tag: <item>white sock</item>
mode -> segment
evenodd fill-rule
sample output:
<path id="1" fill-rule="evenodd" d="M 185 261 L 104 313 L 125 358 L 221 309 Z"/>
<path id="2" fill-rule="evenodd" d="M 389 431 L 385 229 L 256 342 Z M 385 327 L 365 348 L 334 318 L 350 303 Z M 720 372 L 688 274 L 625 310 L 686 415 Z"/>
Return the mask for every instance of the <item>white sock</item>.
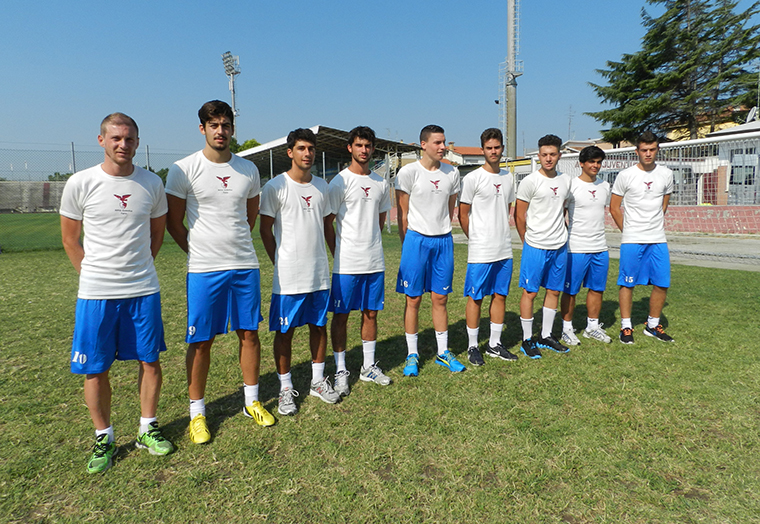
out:
<path id="1" fill-rule="evenodd" d="M 435 334 L 437 346 L 437 355 L 443 355 L 448 348 L 448 331 L 440 332 L 436 331 Z"/>
<path id="2" fill-rule="evenodd" d="M 340 352 L 334 352 L 334 357 L 336 365 L 336 372 L 346 371 L 345 356 L 345 350 Z"/>
<path id="3" fill-rule="evenodd" d="M 406 340 L 408 352 L 408 355 L 418 354 L 418 333 L 411 334 L 409 333 L 405 333 Z"/>
<path id="4" fill-rule="evenodd" d="M 563 319 L 563 332 L 573 333 L 574 331 L 573 325 L 572 321 L 567 321 Z"/>
<path id="5" fill-rule="evenodd" d="M 468 347 L 478 347 L 478 342 L 479 328 L 472 328 L 466 327 L 466 330 L 468 338 Z"/>
<path id="6" fill-rule="evenodd" d="M 598 328 L 599 326 L 599 320 L 598 318 L 594 319 L 591 318 L 587 318 L 587 331 L 592 331 Z"/>
<path id="7" fill-rule="evenodd" d="M 647 324 L 650 329 L 654 329 L 658 326 L 660 322 L 660 318 L 658 317 L 652 317 L 648 316 L 647 323 Z"/>
<path id="8" fill-rule="evenodd" d="M 277 374 L 280 382 L 280 391 L 287 389 L 294 389 L 293 386 L 291 372 L 288 372 L 284 374 Z"/>
<path id="9" fill-rule="evenodd" d="M 552 330 L 553 324 L 556 314 L 556 310 L 544 307 L 542 309 L 543 313 L 542 326 L 542 338 L 547 338 L 552 335 Z"/>
<path id="10" fill-rule="evenodd" d="M 316 383 L 320 382 L 324 380 L 324 376 L 325 364 L 324 362 L 320 363 L 312 362 L 312 383 Z"/>
<path id="11" fill-rule="evenodd" d="M 533 322 L 533 318 L 525 319 L 521 317 L 520 319 L 523 333 L 523 340 L 528 340 L 532 338 L 533 334 L 532 330 Z"/>
<path id="12" fill-rule="evenodd" d="M 107 442 L 110 443 L 114 441 L 114 432 L 112 424 L 111 426 L 102 430 L 95 430 L 96 439 L 102 435 L 104 434 L 108 435 L 108 437 Z"/>
<path id="13" fill-rule="evenodd" d="M 139 435 L 145 433 L 151 429 L 150 423 L 158 421 L 156 417 L 150 417 L 148 418 L 144 417 L 140 417 L 139 428 Z"/>
<path id="14" fill-rule="evenodd" d="M 252 385 L 248 385 L 244 383 L 244 388 L 245 406 L 251 406 L 255 402 L 259 400 L 258 396 L 259 396 L 259 384 Z"/>
<path id="15" fill-rule="evenodd" d="M 621 318 L 621 329 L 623 329 L 627 328 L 632 329 L 632 327 L 631 318 Z"/>
<path id="16" fill-rule="evenodd" d="M 197 400 L 190 399 L 190 418 L 191 420 L 196 417 L 194 416 L 201 415 L 205 417 L 206 412 L 205 409 L 205 397 Z"/>
<path id="17" fill-rule="evenodd" d="M 362 340 L 363 354 L 363 368 L 367 369 L 375 364 L 375 354 L 376 342 L 375 340 L 369 341 Z"/>
<path id="18" fill-rule="evenodd" d="M 491 322 L 490 325 L 490 334 L 489 343 L 490 347 L 494 348 L 501 343 L 501 336 L 503 328 L 503 323 L 498 324 Z"/>

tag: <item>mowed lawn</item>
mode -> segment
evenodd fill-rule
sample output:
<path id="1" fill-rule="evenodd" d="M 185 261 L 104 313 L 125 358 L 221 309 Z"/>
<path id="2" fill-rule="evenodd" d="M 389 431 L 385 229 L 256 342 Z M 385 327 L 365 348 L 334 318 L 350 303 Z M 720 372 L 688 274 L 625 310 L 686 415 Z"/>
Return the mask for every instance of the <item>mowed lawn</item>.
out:
<path id="1" fill-rule="evenodd" d="M 760 518 L 760 428 L 759 273 L 676 266 L 663 322 L 677 343 L 665 344 L 642 335 L 649 290 L 637 290 L 634 297 L 635 346 L 587 341 L 564 356 L 550 352 L 537 362 L 522 356 L 515 364 L 488 359 L 485 366 L 454 375 L 434 363 L 435 345 L 428 300 L 424 299 L 420 325 L 421 373 L 417 379 L 401 376 L 406 351 L 402 325 L 403 298 L 394 292 L 400 245 L 396 236 L 386 236 L 386 309 L 380 315 L 378 359 L 395 383 L 386 388 L 358 381 L 361 352 L 357 318 L 350 320 L 348 363 L 351 373 L 352 395 L 334 407 L 308 395 L 310 368 L 305 327 L 295 337 L 293 376 L 301 413 L 262 429 L 240 413 L 243 400 L 235 334 L 216 339 L 206 399 L 213 442 L 202 447 L 191 444 L 187 435 L 188 415 L 184 365 L 185 255 L 173 244 L 167 244 L 158 256 L 168 351 L 163 354 L 164 382 L 158 420 L 178 450 L 169 457 L 153 457 L 133 445 L 139 416 L 135 363 L 116 363 L 112 371 L 114 428 L 119 449 L 115 466 L 103 475 L 87 475 L 85 467 L 93 441 L 93 430 L 82 396 L 82 378 L 68 373 L 77 279 L 63 250 L 0 254 L 0 522 L 272 522 L 276 523 L 559 522 L 757 522 Z M 449 301 L 450 347 L 466 361 L 463 286 L 467 246 L 457 244 L 454 289 Z M 271 354 L 272 338 L 263 322 L 261 336 L 263 347 L 261 395 L 266 407 L 276 412 L 278 385 Z M 520 337 L 517 278 L 520 254 L 518 250 L 502 341 L 516 353 Z M 615 338 L 619 327 L 616 286 L 617 262 L 613 261 L 601 319 Z M 267 318 L 272 269 L 257 239 L 257 251 L 262 259 L 263 313 Z M 576 328 L 586 325 L 582 293 L 576 315 Z M 332 352 L 328 349 L 328 373 L 335 373 Z M 481 323 L 481 341 L 487 338 L 487 319 Z"/>

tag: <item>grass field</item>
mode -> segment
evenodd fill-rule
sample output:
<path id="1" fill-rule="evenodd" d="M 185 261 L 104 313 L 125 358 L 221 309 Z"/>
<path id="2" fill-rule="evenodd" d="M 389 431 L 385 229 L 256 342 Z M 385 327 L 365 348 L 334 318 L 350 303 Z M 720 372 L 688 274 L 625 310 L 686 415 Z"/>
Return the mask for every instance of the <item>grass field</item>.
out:
<path id="1" fill-rule="evenodd" d="M 94 434 L 82 396 L 82 379 L 68 372 L 77 278 L 62 250 L 0 255 L 0 465 L 0 522 L 362 522 L 567 522 L 756 522 L 760 521 L 760 462 L 757 458 L 760 378 L 758 305 L 760 274 L 675 265 L 664 321 L 676 343 L 667 345 L 640 334 L 649 296 L 644 288 L 634 293 L 635 346 L 584 342 L 565 356 L 548 352 L 541 361 L 495 362 L 454 375 L 433 363 L 435 347 L 427 299 L 422 304 L 420 343 L 422 366 L 418 379 L 401 376 L 406 352 L 401 321 L 403 301 L 393 290 L 400 246 L 396 237 L 386 236 L 386 310 L 380 314 L 378 357 L 395 383 L 385 388 L 357 381 L 362 352 L 355 317 L 350 322 L 348 362 L 353 393 L 336 407 L 307 396 L 310 373 L 306 331 L 296 334 L 293 373 L 301 411 L 295 418 L 278 417 L 276 426 L 262 429 L 241 415 L 242 395 L 235 335 L 217 338 L 206 399 L 213 441 L 207 446 L 192 446 L 186 432 L 188 421 L 184 363 L 184 256 L 174 244 L 166 245 L 156 261 L 161 281 L 168 350 L 162 357 L 165 376 L 158 421 L 179 450 L 169 457 L 156 458 L 133 447 L 139 414 L 133 363 L 117 363 L 112 370 L 114 423 L 119 451 L 115 466 L 104 475 L 87 475 L 85 468 Z M 262 401 L 275 411 L 278 385 L 271 355 L 272 336 L 263 330 Z M 465 352 L 464 301 L 457 292 L 450 296 L 450 344 L 456 354 Z M 516 277 L 507 305 L 504 345 L 515 348 L 520 339 Z M 611 277 L 601 319 L 615 335 L 619 325 L 614 281 Z M 456 245 L 455 289 L 462 289 L 466 261 L 466 246 Z M 272 266 L 262 261 L 262 291 L 266 319 Z M 576 327 L 582 327 L 585 310 L 580 296 Z M 487 337 L 487 321 L 481 324 L 481 338 Z M 330 352 L 327 371 L 335 372 Z M 617 275 L 616 260 L 609 273 Z"/>

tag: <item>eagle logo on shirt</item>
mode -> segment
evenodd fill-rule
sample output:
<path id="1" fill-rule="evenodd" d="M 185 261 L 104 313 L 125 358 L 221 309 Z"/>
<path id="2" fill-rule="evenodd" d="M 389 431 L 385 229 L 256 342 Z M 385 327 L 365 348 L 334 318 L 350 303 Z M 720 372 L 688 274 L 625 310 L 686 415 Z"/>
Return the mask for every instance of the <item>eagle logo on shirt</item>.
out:
<path id="1" fill-rule="evenodd" d="M 554 196 L 557 196 L 557 193 L 558 187 L 550 187 L 550 188 L 553 192 Z"/>
<path id="2" fill-rule="evenodd" d="M 435 190 L 438 190 L 439 188 L 439 184 L 440 180 L 434 180 L 436 181 L 431 180 L 430 182 L 435 186 Z"/>
<path id="3" fill-rule="evenodd" d="M 653 182 L 653 181 L 648 182 L 644 181 L 645 186 L 646 184 L 646 190 L 644 191 L 651 191 L 651 186 Z"/>
<path id="4" fill-rule="evenodd" d="M 115 197 L 120 200 L 120 205 L 121 209 L 126 209 L 127 207 L 127 199 L 132 195 L 130 194 L 124 195 L 122 196 L 114 194 Z"/>
<path id="5" fill-rule="evenodd" d="M 305 201 L 307 209 L 308 208 L 310 208 L 310 201 L 312 198 L 312 196 L 308 196 L 304 197 L 302 196 L 301 198 Z"/>
<path id="6" fill-rule="evenodd" d="M 219 179 L 222 183 L 224 189 L 228 188 L 228 184 L 227 181 L 229 180 L 230 176 L 222 177 L 218 177 L 217 175 L 217 179 Z"/>
<path id="7" fill-rule="evenodd" d="M 371 188 L 372 187 L 362 187 L 360 186 L 363 191 L 364 191 L 365 197 L 369 197 L 369 192 Z"/>
<path id="8" fill-rule="evenodd" d="M 592 199 L 596 200 L 596 190 L 589 190 L 589 192 L 591 195 Z"/>
<path id="9" fill-rule="evenodd" d="M 500 194 L 500 188 L 502 184 L 493 184 L 496 190 L 496 194 Z"/>

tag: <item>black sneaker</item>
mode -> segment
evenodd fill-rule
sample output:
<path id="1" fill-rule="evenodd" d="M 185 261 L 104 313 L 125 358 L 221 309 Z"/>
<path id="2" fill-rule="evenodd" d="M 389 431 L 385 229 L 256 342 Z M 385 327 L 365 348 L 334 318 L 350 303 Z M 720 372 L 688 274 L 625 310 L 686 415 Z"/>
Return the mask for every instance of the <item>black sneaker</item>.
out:
<path id="1" fill-rule="evenodd" d="M 539 338 L 536 343 L 541 347 L 549 349 L 559 353 L 566 353 L 570 351 L 568 347 L 560 343 L 553 335 L 549 335 L 548 337 L 544 338 Z"/>
<path id="2" fill-rule="evenodd" d="M 620 331 L 620 335 L 619 337 L 621 342 L 625 344 L 634 344 L 633 332 L 632 328 L 622 328 Z"/>
<path id="3" fill-rule="evenodd" d="M 485 349 L 485 354 L 491 357 L 495 358 L 499 358 L 506 361 L 514 361 L 518 360 L 518 357 L 510 352 L 500 343 L 494 347 L 490 347 L 490 344 L 486 344 Z"/>
<path id="4" fill-rule="evenodd" d="M 658 324 L 654 329 L 649 328 L 647 324 L 644 329 L 644 334 L 658 339 L 664 342 L 674 342 L 674 339 L 665 333 L 662 325 Z"/>
<path id="5" fill-rule="evenodd" d="M 468 359 L 473 365 L 477 366 L 481 366 L 485 363 L 479 350 L 476 346 L 470 346 L 467 351 L 468 355 Z"/>
<path id="6" fill-rule="evenodd" d="M 535 339 L 532 338 L 527 340 L 523 340 L 521 347 L 521 350 L 524 354 L 532 359 L 541 359 L 541 353 L 538 345 Z"/>

